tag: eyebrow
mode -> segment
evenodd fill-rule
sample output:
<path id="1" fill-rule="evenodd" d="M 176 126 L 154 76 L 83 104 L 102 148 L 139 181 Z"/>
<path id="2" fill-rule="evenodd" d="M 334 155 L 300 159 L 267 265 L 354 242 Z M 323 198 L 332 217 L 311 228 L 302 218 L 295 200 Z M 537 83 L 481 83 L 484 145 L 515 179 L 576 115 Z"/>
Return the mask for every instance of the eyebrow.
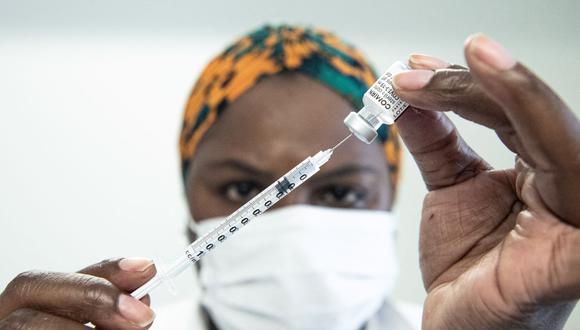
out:
<path id="1" fill-rule="evenodd" d="M 311 182 L 328 181 L 340 177 L 364 173 L 368 173 L 374 175 L 378 175 L 378 170 L 372 166 L 355 164 L 349 164 L 337 168 L 331 171 L 324 173 L 318 173 L 312 178 Z M 261 170 L 243 161 L 236 159 L 227 159 L 225 160 L 217 161 L 210 164 L 213 169 L 218 167 L 235 170 L 252 176 L 275 177 L 274 173 L 267 171 Z"/>
<path id="2" fill-rule="evenodd" d="M 274 175 L 272 172 L 261 170 L 243 161 L 236 159 L 227 159 L 224 160 L 213 162 L 210 165 L 211 168 L 222 168 L 234 170 L 250 175 L 257 176 L 264 176 L 273 177 Z"/>
<path id="3" fill-rule="evenodd" d="M 317 174 L 311 181 L 312 182 L 330 180 L 340 177 L 359 174 L 364 173 L 368 173 L 374 175 L 378 175 L 378 170 L 372 166 L 366 165 L 353 164 L 349 164 L 337 168 L 331 171 L 324 173 Z"/>

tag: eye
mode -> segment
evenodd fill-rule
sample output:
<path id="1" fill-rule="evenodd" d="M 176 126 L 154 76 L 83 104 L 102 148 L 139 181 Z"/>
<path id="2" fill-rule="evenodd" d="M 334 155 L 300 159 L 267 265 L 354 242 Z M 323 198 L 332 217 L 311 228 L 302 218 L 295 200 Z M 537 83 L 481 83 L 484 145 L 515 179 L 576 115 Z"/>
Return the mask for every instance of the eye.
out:
<path id="1" fill-rule="evenodd" d="M 227 184 L 220 189 L 223 197 L 229 201 L 238 203 L 245 202 L 249 200 L 255 196 L 260 192 L 260 188 L 257 183 L 250 181 L 241 181 L 237 182 L 232 182 Z"/>
<path id="2" fill-rule="evenodd" d="M 346 208 L 365 207 L 366 203 L 367 192 L 364 188 L 339 185 L 332 185 L 320 190 L 319 195 L 320 203 L 332 207 L 342 207 Z"/>

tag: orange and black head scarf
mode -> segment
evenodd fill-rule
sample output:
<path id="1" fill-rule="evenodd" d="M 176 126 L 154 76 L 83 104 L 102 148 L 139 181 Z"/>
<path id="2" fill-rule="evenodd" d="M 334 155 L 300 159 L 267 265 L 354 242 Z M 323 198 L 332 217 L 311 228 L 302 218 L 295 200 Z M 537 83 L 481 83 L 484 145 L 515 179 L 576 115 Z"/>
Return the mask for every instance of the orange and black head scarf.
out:
<path id="1" fill-rule="evenodd" d="M 285 72 L 297 72 L 308 76 L 327 86 L 351 102 L 354 108 L 358 109 L 362 108 L 362 96 L 378 77 L 360 52 L 331 33 L 320 29 L 284 25 L 278 26 L 266 25 L 237 40 L 209 63 L 196 83 L 186 106 L 179 143 L 183 177 L 185 181 L 192 158 L 201 139 L 228 106 L 259 82 L 261 78 Z M 383 144 L 391 176 L 391 182 L 394 190 L 398 181 L 401 153 L 397 133 L 394 127 L 383 125 L 379 130 L 379 139 Z"/>

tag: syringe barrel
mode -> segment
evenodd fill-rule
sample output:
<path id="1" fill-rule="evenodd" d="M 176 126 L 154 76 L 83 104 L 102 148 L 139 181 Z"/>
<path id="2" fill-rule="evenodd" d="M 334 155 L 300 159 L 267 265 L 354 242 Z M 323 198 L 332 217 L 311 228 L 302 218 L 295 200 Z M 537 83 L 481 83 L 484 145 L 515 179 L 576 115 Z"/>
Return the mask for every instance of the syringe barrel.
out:
<path id="1" fill-rule="evenodd" d="M 240 229 L 246 225 L 253 219 L 270 208 L 296 188 L 306 181 L 314 174 L 320 170 L 319 166 L 325 163 L 333 152 L 329 150 L 317 153 L 314 157 L 307 158 L 229 216 L 218 226 L 189 245 L 183 256 L 178 259 L 166 270 L 160 270 L 156 276 L 132 293 L 131 295 L 137 299 L 140 299 L 162 283 L 167 280 L 177 275 L 194 263 L 198 261 L 211 250 L 215 248 Z"/>
<path id="2" fill-rule="evenodd" d="M 164 282 L 174 277 L 186 269 L 192 264 L 190 262 L 184 255 L 176 260 L 167 268 L 157 268 L 157 274 L 153 278 L 137 289 L 130 294 L 137 299 L 141 299 L 155 288 Z"/>
<path id="3" fill-rule="evenodd" d="M 319 166 L 313 161 L 312 157 L 308 157 L 302 162 L 245 204 L 229 216 L 218 226 L 191 244 L 185 252 L 187 257 L 191 262 L 195 263 L 207 253 L 246 225 L 253 219 L 270 208 L 307 180 L 314 174 L 319 171 Z"/>

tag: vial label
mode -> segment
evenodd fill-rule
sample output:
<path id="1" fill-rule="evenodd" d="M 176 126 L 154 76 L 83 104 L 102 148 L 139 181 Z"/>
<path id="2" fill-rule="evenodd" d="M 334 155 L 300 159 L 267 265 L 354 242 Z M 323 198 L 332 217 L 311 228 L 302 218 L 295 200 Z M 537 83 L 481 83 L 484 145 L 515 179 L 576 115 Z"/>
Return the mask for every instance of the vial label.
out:
<path id="1" fill-rule="evenodd" d="M 404 111 L 408 107 L 407 103 L 401 100 L 399 96 L 395 92 L 392 82 L 394 75 L 400 72 L 406 71 L 410 69 L 410 68 L 399 60 L 391 65 L 388 69 L 371 87 L 365 94 L 365 98 L 381 108 L 381 113 L 379 114 L 379 118 L 386 123 L 389 124 L 393 123 Z"/>

